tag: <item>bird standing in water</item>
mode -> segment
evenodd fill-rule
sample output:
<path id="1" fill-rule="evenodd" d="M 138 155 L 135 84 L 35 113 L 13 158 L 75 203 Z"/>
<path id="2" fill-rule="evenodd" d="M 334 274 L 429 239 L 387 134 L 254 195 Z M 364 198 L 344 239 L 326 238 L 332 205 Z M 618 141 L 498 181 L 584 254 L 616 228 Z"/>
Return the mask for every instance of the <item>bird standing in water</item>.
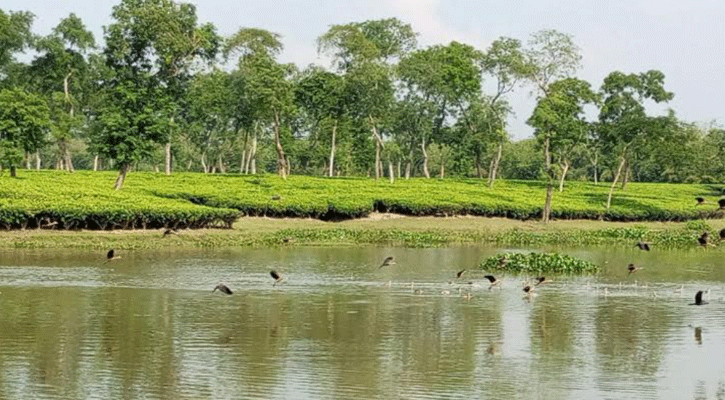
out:
<path id="1" fill-rule="evenodd" d="M 396 264 L 393 256 L 390 256 L 385 258 L 379 268 L 379 269 L 384 267 L 387 266 Z"/>
<path id="2" fill-rule="evenodd" d="M 228 295 L 232 295 L 233 293 L 226 285 L 219 283 L 221 284 L 216 285 L 216 286 L 213 290 L 214 293 L 217 289 L 218 290 L 222 293 Z"/>
<path id="3" fill-rule="evenodd" d="M 648 251 L 650 251 L 650 248 L 649 243 L 648 243 L 640 241 L 635 244 L 635 247 L 637 247 L 641 250 Z"/>
<path id="4" fill-rule="evenodd" d="M 115 253 L 114 249 L 112 249 L 108 251 L 106 257 L 107 258 L 106 263 L 112 261 L 112 260 L 116 260 L 122 258 L 121 256 L 115 255 Z"/>
<path id="5" fill-rule="evenodd" d="M 501 281 L 496 278 L 492 275 L 486 275 L 483 277 L 490 281 L 490 284 L 489 289 L 493 288 L 494 286 L 498 286 L 500 289 Z"/>
<path id="6" fill-rule="evenodd" d="M 273 285 L 273 286 L 280 282 L 284 279 L 279 273 L 274 270 L 271 270 L 270 273 L 271 276 L 275 281 Z"/>

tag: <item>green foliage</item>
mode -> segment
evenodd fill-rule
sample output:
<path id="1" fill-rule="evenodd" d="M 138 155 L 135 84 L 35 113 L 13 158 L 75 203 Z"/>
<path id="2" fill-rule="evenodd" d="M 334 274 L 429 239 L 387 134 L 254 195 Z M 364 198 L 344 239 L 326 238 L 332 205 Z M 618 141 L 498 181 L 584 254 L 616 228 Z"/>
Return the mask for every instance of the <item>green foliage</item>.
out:
<path id="1" fill-rule="evenodd" d="M 0 90 L 0 166 L 14 168 L 20 163 L 24 152 L 33 152 L 43 145 L 45 134 L 50 126 L 49 111 L 46 102 L 38 96 L 18 88 Z"/>
<path id="2" fill-rule="evenodd" d="M 562 274 L 583 273 L 595 273 L 599 271 L 600 267 L 590 262 L 578 259 L 568 255 L 555 253 L 532 253 L 527 254 L 519 253 L 505 253 L 490 257 L 480 263 L 480 269 L 487 271 L 501 271 L 515 273 L 558 273 Z"/>

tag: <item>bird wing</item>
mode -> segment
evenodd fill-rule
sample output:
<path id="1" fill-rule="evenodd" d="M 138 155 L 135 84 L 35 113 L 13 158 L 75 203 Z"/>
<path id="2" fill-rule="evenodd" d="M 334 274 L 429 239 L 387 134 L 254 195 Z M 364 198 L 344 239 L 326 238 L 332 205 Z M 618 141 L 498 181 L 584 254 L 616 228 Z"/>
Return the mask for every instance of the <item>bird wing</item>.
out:
<path id="1" fill-rule="evenodd" d="M 112 249 L 108 251 L 107 256 L 108 259 L 112 259 L 114 256 L 114 250 Z"/>

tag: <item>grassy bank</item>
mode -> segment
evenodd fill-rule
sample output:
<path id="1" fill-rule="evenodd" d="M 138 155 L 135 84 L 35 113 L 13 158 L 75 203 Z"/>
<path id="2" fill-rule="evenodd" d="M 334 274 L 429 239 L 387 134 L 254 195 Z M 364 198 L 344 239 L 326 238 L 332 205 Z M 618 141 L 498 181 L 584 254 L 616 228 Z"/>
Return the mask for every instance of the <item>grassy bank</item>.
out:
<path id="1" fill-rule="evenodd" d="M 486 187 L 483 181 L 474 179 L 424 179 L 398 180 L 392 184 L 385 180 L 376 181 L 364 178 L 328 178 L 292 176 L 285 180 L 273 175 L 248 176 L 177 173 L 171 176 L 147 172 L 134 172 L 129 175 L 122 191 L 111 190 L 116 173 L 82 171 L 71 174 L 57 171 L 21 171 L 18 179 L 0 175 L 0 228 L 9 229 L 37 228 L 68 229 L 156 229 L 164 227 L 197 228 L 230 227 L 239 216 L 306 217 L 324 220 L 342 220 L 365 217 L 376 211 L 418 216 L 433 215 L 445 216 L 468 215 L 526 220 L 540 218 L 545 189 L 540 181 L 498 181 L 493 189 Z M 610 211 L 605 210 L 608 187 L 585 182 L 568 182 L 563 193 L 555 192 L 552 215 L 557 219 L 601 219 L 607 221 L 683 221 L 707 218 L 721 218 L 723 213 L 716 208 L 722 189 L 713 185 L 629 183 L 626 191 L 616 190 Z M 706 198 L 706 205 L 697 206 L 694 199 L 699 196 Z"/>
<path id="2" fill-rule="evenodd" d="M 716 239 L 718 230 L 725 227 L 725 221 L 654 222 L 632 223 L 593 221 L 555 221 L 545 225 L 538 222 L 495 218 L 469 217 L 406 217 L 390 214 L 373 214 L 372 217 L 333 223 L 312 219 L 277 219 L 252 217 L 242 218 L 230 229 L 181 230 L 178 234 L 164 237 L 161 230 L 70 231 L 46 230 L 0 231 L 0 248 L 66 248 L 103 250 L 110 248 L 130 250 L 193 247 L 261 247 L 325 245 L 387 245 L 411 247 L 435 247 L 468 244 L 482 244 L 528 246 L 559 245 L 572 246 L 611 245 L 631 248 L 639 240 L 650 242 L 653 248 L 698 248 L 696 238 L 704 231 L 709 231 Z M 714 241 L 719 248 L 725 247 Z"/>

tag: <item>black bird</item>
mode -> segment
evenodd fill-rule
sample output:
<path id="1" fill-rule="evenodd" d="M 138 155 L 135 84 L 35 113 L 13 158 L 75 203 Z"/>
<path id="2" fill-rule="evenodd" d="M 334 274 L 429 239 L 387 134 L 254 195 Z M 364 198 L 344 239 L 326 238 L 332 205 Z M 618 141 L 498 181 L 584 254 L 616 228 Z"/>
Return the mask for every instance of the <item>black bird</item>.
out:
<path id="1" fill-rule="evenodd" d="M 632 263 L 630 263 L 627 268 L 630 274 L 634 273 L 640 269 L 641 269 L 641 267 L 637 267 Z"/>
<path id="2" fill-rule="evenodd" d="M 719 231 L 719 236 L 720 240 L 725 240 L 725 228 Z"/>
<path id="3" fill-rule="evenodd" d="M 532 294 L 534 289 L 530 284 L 529 286 L 528 284 L 524 286 L 523 291 L 528 294 Z"/>
<path id="4" fill-rule="evenodd" d="M 456 273 L 457 277 L 457 278 L 461 278 L 466 271 L 466 269 L 464 269 Z"/>
<path id="5" fill-rule="evenodd" d="M 701 205 L 705 203 L 705 199 L 702 197 L 696 197 L 697 205 Z"/>
<path id="6" fill-rule="evenodd" d="M 547 281 L 545 276 L 540 276 L 536 278 L 537 283 L 536 284 L 537 286 L 541 284 L 546 282 L 550 282 L 551 281 Z"/>
<path id="7" fill-rule="evenodd" d="M 650 247 L 648 243 L 640 241 L 635 244 L 635 247 L 637 247 L 641 250 L 650 251 Z"/>
<path id="8" fill-rule="evenodd" d="M 708 245 L 708 241 L 709 235 L 707 232 L 703 232 L 703 234 L 697 239 L 699 244 L 702 246 L 706 246 Z"/>
<path id="9" fill-rule="evenodd" d="M 495 286 L 499 286 L 500 288 L 501 281 L 496 278 L 492 275 L 485 275 L 484 278 L 488 279 L 491 285 L 490 285 L 489 289 L 490 289 Z"/>
<path id="10" fill-rule="evenodd" d="M 719 199 L 718 202 L 719 209 L 725 209 L 725 199 Z"/>
<path id="11" fill-rule="evenodd" d="M 106 256 L 107 258 L 106 262 L 110 262 L 110 261 L 122 258 L 123 257 L 115 255 L 115 253 L 114 249 L 112 249 L 108 251 Z"/>
<path id="12" fill-rule="evenodd" d="M 702 299 L 703 291 L 701 290 L 697 292 L 695 296 L 695 303 L 691 303 L 690 305 L 704 305 L 709 303 L 703 301 Z"/>
<path id="13" fill-rule="evenodd" d="M 274 270 L 271 270 L 270 273 L 271 277 L 275 280 L 274 285 L 275 285 L 283 280 L 283 278 L 279 273 Z"/>
<path id="14" fill-rule="evenodd" d="M 219 283 L 213 290 L 213 292 L 217 290 L 218 290 L 222 293 L 226 294 L 227 295 L 232 295 L 233 293 L 226 285 Z"/>
<path id="15" fill-rule="evenodd" d="M 174 229 L 166 229 L 163 233 L 163 237 L 168 237 L 166 236 L 177 234 L 176 230 Z"/>
<path id="16" fill-rule="evenodd" d="M 383 268 L 383 267 L 396 264 L 393 256 L 390 256 L 385 258 L 379 268 Z"/>

